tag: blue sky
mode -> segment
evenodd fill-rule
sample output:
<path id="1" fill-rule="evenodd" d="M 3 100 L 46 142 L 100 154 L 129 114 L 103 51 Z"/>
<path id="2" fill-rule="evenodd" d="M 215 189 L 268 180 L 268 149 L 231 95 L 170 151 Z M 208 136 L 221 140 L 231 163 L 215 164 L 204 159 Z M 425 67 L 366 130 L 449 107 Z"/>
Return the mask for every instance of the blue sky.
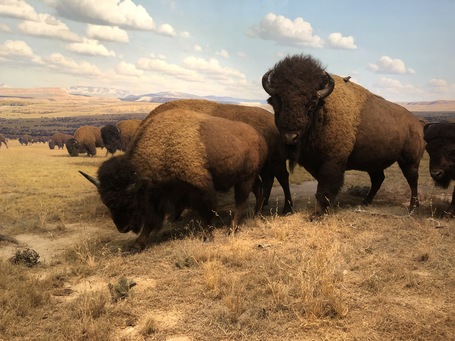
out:
<path id="1" fill-rule="evenodd" d="M 350 75 L 354 81 L 391 101 L 423 101 L 455 98 L 455 0 L 415 0 L 383 1 L 357 0 L 284 1 L 236 0 L 225 1 L 193 0 L 0 0 L 0 86 L 17 88 L 87 86 L 115 88 L 138 94 L 165 91 L 176 91 L 202 95 L 229 96 L 252 99 L 266 99 L 267 95 L 261 87 L 261 76 L 278 61 L 287 55 L 304 53 L 313 55 L 326 66 L 328 72 L 344 76 Z"/>

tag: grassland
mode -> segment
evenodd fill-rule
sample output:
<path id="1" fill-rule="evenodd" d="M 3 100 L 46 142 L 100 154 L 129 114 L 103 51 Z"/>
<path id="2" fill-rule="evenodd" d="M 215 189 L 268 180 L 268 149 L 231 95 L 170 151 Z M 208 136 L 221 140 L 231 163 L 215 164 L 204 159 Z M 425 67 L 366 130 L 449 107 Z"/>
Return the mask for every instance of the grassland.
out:
<path id="1" fill-rule="evenodd" d="M 429 176 L 427 153 L 422 159 L 420 174 L 420 207 L 410 215 L 407 209 L 410 194 L 405 180 L 395 165 L 387 169 L 385 181 L 372 206 L 364 208 L 357 206 L 369 182 L 367 174 L 349 171 L 333 213 L 316 222 L 308 221 L 314 206 L 315 181 L 299 167 L 292 176 L 291 190 L 295 201 L 296 214 L 279 216 L 283 195 L 279 186 L 273 188 L 270 206 L 264 209 L 262 218 L 251 216 L 253 202 L 236 236 L 226 236 L 223 226 L 229 222 L 233 206 L 233 193 L 220 196 L 213 242 L 204 242 L 198 229 L 198 216 L 186 211 L 180 222 L 167 222 L 161 234 L 141 254 L 129 255 L 125 252 L 137 236 L 117 232 L 93 185 L 79 174 L 78 169 L 93 175 L 104 160 L 104 150 L 99 150 L 96 158 L 70 157 L 65 150 L 51 150 L 44 144 L 21 145 L 11 138 L 8 149 L 0 147 L 0 340 L 262 340 L 455 340 L 455 220 L 441 215 L 451 199 L 451 191 L 435 188 Z M 72 109 L 61 100 L 52 105 L 40 98 L 40 106 L 15 113 L 18 117 L 0 116 L 19 120 L 40 118 L 77 120 L 100 119 L 105 115 L 122 115 L 143 114 L 153 109 L 148 103 L 125 109 L 80 100 Z M 53 110 L 51 115 L 39 110 Z"/>

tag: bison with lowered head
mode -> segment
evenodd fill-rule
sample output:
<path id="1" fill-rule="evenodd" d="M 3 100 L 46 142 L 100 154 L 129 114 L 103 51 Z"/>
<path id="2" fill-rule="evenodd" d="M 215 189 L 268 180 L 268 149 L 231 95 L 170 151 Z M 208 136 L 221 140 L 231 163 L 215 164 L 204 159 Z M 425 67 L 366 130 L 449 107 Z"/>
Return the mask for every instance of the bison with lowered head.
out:
<path id="1" fill-rule="evenodd" d="M 447 188 L 450 184 L 451 180 L 455 180 L 455 123 L 430 123 L 424 126 L 424 138 L 427 143 L 426 145 L 426 149 L 430 157 L 429 167 L 431 176 L 438 187 Z M 454 188 L 451 204 L 445 212 L 452 217 L 455 216 L 455 186 Z"/>
<path id="2" fill-rule="evenodd" d="M 129 120 L 123 120 L 118 122 L 114 125 L 107 125 L 101 128 L 101 134 L 103 142 L 107 150 L 107 153 L 115 154 L 117 150 L 125 151 L 127 147 L 133 138 L 142 120 L 135 119 Z"/>
<path id="3" fill-rule="evenodd" d="M 73 137 L 72 135 L 65 134 L 58 132 L 57 132 L 49 139 L 48 144 L 49 148 L 53 150 L 57 145 L 58 149 L 63 149 L 67 140 Z"/>
<path id="4" fill-rule="evenodd" d="M 102 201 L 110 210 L 113 221 L 120 232 L 132 231 L 140 234 L 132 248 L 143 249 L 147 244 L 150 233 L 161 228 L 166 215 L 174 213 L 182 207 L 189 207 L 197 211 L 205 224 L 210 225 L 217 206 L 217 191 L 226 191 L 234 186 L 236 209 L 230 226 L 234 230 L 238 223 L 251 191 L 256 195 L 256 212 L 260 212 L 262 203 L 261 181 L 258 175 L 263 166 L 267 156 L 267 146 L 262 136 L 252 127 L 244 123 L 231 121 L 188 110 L 176 110 L 167 111 L 157 115 L 147 117 L 137 132 L 135 137 L 125 154 L 112 157 L 99 167 L 97 179 L 81 172 L 88 179 L 97 186 Z"/>
<path id="5" fill-rule="evenodd" d="M 101 133 L 100 128 L 92 126 L 82 126 L 77 129 L 73 137 L 68 139 L 65 144 L 68 152 L 70 156 L 77 156 L 81 153 L 87 153 L 87 156 L 96 156 L 96 147 L 104 148 L 104 144 L 101 137 Z"/>
<path id="6" fill-rule="evenodd" d="M 281 185 L 285 196 L 284 205 L 282 211 L 284 214 L 292 212 L 292 208 L 293 204 L 289 184 L 289 174 L 286 167 L 286 156 L 283 149 L 284 145 L 281 141 L 279 133 L 274 123 L 274 116 L 269 112 L 263 108 L 230 104 L 221 104 L 213 101 L 194 99 L 184 99 L 171 101 L 160 105 L 153 110 L 149 115 L 154 115 L 172 109 L 186 109 L 208 114 L 214 116 L 225 118 L 234 121 L 238 121 L 246 123 L 250 125 L 258 131 L 264 138 L 267 144 L 268 150 L 268 157 L 266 163 L 261 171 L 261 177 L 263 184 L 264 205 L 267 205 L 275 177 Z"/>
<path id="7" fill-rule="evenodd" d="M 404 108 L 373 94 L 357 84 L 326 72 L 319 61 L 307 55 L 286 56 L 262 77 L 263 88 L 271 97 L 267 100 L 273 107 L 275 114 L 275 122 L 288 149 L 291 166 L 297 163 L 305 168 L 318 182 L 316 196 L 317 204 L 315 215 L 320 215 L 326 211 L 334 201 L 342 186 L 345 170 L 359 170 L 368 172 L 371 180 L 371 187 L 362 204 L 370 204 L 385 178 L 383 170 L 397 161 L 411 189 L 410 209 L 418 206 L 417 192 L 419 163 L 424 151 L 423 129 L 419 120 Z"/>

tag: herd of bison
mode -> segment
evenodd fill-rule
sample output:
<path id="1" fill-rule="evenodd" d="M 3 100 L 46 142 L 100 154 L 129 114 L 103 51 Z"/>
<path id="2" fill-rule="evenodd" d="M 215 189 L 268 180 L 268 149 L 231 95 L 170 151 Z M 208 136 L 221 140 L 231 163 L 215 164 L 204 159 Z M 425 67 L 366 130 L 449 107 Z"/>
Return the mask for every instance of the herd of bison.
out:
<path id="1" fill-rule="evenodd" d="M 273 107 L 274 115 L 262 108 L 191 99 L 170 101 L 157 107 L 144 119 L 127 119 L 101 127 L 81 126 L 71 135 L 57 133 L 44 141 L 34 141 L 28 134 L 18 138 L 21 144 L 44 142 L 51 148 L 66 148 L 70 156 L 84 155 L 95 156 L 99 147 L 113 155 L 102 163 L 95 176 L 81 172 L 98 190 L 102 202 L 109 208 L 113 221 L 120 232 L 133 231 L 139 235 L 131 250 L 140 251 L 147 246 L 151 232 L 159 230 L 167 216 L 177 220 L 185 208 L 190 208 L 198 213 L 205 227 L 210 227 L 217 208 L 217 192 L 234 189 L 235 211 L 227 233 L 234 232 L 241 218 L 250 192 L 254 194 L 256 201 L 255 210 L 258 214 L 268 202 L 274 179 L 281 185 L 285 198 L 282 213 L 290 213 L 294 209 L 289 186 L 289 173 L 297 164 L 303 167 L 317 180 L 316 207 L 310 219 L 317 219 L 331 210 L 331 205 L 342 187 L 345 170 L 358 170 L 368 172 L 371 182 L 371 188 L 361 204 L 367 205 L 372 202 L 385 177 L 384 169 L 397 162 L 410 188 L 410 211 L 418 206 L 418 174 L 420 164 L 425 148 L 430 157 L 430 173 L 436 185 L 446 189 L 455 178 L 455 123 L 437 122 L 429 123 L 419 119 L 403 107 L 377 96 L 348 79 L 327 73 L 319 61 L 308 55 L 287 56 L 265 73 L 262 79 L 262 86 L 269 96 L 268 102 Z M 449 216 L 455 216 L 455 188 L 451 203 L 444 213 Z M 8 147 L 6 138 L 0 134 L 0 145 Z M 124 152 L 114 156 L 117 150 Z"/>

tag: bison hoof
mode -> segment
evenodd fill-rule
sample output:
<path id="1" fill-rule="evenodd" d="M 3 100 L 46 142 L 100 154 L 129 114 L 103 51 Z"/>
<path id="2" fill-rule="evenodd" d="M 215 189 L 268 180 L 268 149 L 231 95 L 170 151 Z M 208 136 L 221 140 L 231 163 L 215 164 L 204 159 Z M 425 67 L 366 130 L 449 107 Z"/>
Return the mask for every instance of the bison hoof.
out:
<path id="1" fill-rule="evenodd" d="M 285 206 L 284 206 L 282 211 L 282 215 L 286 215 L 295 213 L 295 212 L 292 206 L 288 205 L 287 205 Z"/>

